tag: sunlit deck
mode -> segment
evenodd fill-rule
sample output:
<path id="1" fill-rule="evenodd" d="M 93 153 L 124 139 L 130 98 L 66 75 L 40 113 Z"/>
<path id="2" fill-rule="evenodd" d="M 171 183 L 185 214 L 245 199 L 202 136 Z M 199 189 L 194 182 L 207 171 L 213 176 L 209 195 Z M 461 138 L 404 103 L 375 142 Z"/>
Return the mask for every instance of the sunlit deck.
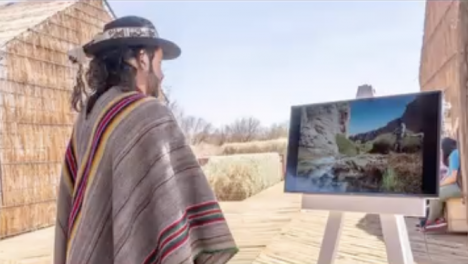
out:
<path id="1" fill-rule="evenodd" d="M 244 263 L 266 264 L 287 263 L 296 264 L 316 263 L 326 221 L 327 212 L 300 211 L 300 195 L 292 194 L 283 194 L 281 183 L 263 192 L 242 202 L 229 202 L 221 203 L 240 250 L 239 254 L 229 263 L 237 264 Z M 381 235 L 379 220 L 377 216 L 361 214 L 348 214 L 346 218 L 336 264 L 352 264 L 357 263 L 382 264 L 387 263 L 385 248 Z M 429 235 L 425 237 L 413 228 L 416 222 L 413 218 L 407 220 L 415 260 L 417 264 L 468 264 L 468 237 L 457 235 Z M 50 264 L 53 239 L 53 227 L 39 231 L 0 241 L 0 264 Z"/>

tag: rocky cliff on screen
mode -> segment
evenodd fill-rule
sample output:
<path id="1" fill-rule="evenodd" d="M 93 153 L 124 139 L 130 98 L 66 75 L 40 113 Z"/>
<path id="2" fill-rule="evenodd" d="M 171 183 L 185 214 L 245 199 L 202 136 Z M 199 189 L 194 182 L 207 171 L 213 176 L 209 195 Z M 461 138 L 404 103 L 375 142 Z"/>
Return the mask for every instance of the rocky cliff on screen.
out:
<path id="1" fill-rule="evenodd" d="M 366 192 L 415 193 L 421 192 L 422 176 L 422 144 L 424 136 L 422 132 L 422 115 L 421 111 L 424 98 L 413 95 L 389 97 L 388 101 L 378 100 L 358 100 L 349 102 L 308 106 L 302 109 L 297 172 L 296 176 L 302 183 L 303 188 L 309 188 L 311 192 Z"/>

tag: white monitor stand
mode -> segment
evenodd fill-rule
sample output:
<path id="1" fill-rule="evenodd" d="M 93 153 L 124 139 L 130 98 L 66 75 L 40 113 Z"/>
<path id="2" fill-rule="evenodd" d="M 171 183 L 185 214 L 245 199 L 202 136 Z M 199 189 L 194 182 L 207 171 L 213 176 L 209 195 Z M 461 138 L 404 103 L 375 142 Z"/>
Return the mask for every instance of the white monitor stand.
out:
<path id="1" fill-rule="evenodd" d="M 304 195 L 302 199 L 302 209 L 311 210 L 322 210 L 329 211 L 329 215 L 322 242 L 317 264 L 330 264 L 334 263 L 339 243 L 345 212 L 355 212 L 381 215 L 380 218 L 387 254 L 388 264 L 414 264 L 414 260 L 410 245 L 409 238 L 404 216 L 409 216 L 424 217 L 426 211 L 424 198 L 386 197 L 381 197 L 345 195 Z"/>
<path id="2" fill-rule="evenodd" d="M 421 198 L 356 196 L 342 195 L 344 196 L 330 195 L 303 195 L 302 202 L 302 209 L 313 210 L 324 210 L 329 211 L 328 219 L 319 255 L 318 264 L 330 264 L 334 263 L 340 239 L 343 221 L 344 212 L 357 212 L 380 215 L 380 220 L 386 247 L 388 264 L 414 264 L 414 260 L 412 252 L 405 220 L 403 216 L 409 216 L 424 217 L 426 212 L 425 199 Z M 365 98 L 374 97 L 375 91 L 369 84 L 358 87 L 356 98 Z"/>

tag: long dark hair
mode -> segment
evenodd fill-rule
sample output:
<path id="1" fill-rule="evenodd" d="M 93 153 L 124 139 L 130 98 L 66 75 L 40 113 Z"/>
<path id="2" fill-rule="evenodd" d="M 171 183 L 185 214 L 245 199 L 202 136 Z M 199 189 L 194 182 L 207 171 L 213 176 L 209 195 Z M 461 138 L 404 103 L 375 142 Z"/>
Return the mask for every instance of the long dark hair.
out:
<path id="1" fill-rule="evenodd" d="M 143 49 L 148 55 L 150 63 L 150 71 L 152 71 L 152 63 L 155 53 L 156 47 L 147 48 L 143 47 L 126 47 L 123 48 L 106 51 L 94 57 L 89 63 L 89 67 L 83 77 L 83 66 L 79 65 L 78 73 L 76 83 L 73 89 L 71 100 L 71 104 L 74 110 L 80 112 L 86 105 L 86 114 L 89 114 L 99 97 L 111 88 L 118 85 L 123 91 L 133 91 L 137 90 L 135 80 L 137 69 L 128 63 L 129 59 L 136 58 Z"/>
<path id="2" fill-rule="evenodd" d="M 457 141 L 451 138 L 447 137 L 445 139 L 444 137 L 441 144 L 443 163 L 447 166 L 449 166 L 448 161 L 448 159 L 450 155 L 453 151 L 457 149 Z"/>

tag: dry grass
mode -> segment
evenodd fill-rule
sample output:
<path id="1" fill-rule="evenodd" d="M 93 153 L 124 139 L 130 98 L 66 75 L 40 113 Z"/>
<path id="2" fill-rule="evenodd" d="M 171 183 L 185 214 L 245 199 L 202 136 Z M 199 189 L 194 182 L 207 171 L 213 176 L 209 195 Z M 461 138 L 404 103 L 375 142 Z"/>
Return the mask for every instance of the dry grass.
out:
<path id="1" fill-rule="evenodd" d="M 394 173 L 395 178 L 394 180 L 399 183 L 395 191 L 395 192 L 406 193 L 421 193 L 422 179 L 423 172 L 422 169 L 422 159 L 420 153 L 401 153 L 390 155 L 388 161 L 388 167 L 391 168 Z"/>
<path id="2" fill-rule="evenodd" d="M 211 144 L 201 143 L 203 144 L 193 145 L 191 147 L 196 156 L 199 158 L 207 157 L 212 156 L 216 156 L 221 154 L 221 147 L 216 145 Z"/>
<path id="3" fill-rule="evenodd" d="M 281 181 L 282 177 L 282 167 L 280 157 L 277 153 L 263 153 L 259 154 L 250 154 L 226 156 L 215 156 L 210 158 L 207 164 L 202 167 L 210 184 L 214 190 L 217 197 L 220 201 L 238 201 L 243 200 Z"/>
<path id="4" fill-rule="evenodd" d="M 268 153 L 275 152 L 281 155 L 286 154 L 287 146 L 287 138 L 282 138 L 280 139 L 271 140 L 263 141 L 256 141 L 241 143 L 230 143 L 224 144 L 221 148 L 221 153 L 224 155 L 240 154 L 257 153 Z"/>
<path id="5" fill-rule="evenodd" d="M 197 157 L 205 157 L 223 155 L 245 154 L 264 153 L 272 153 L 274 152 L 285 156 L 287 148 L 287 138 L 282 138 L 280 139 L 261 141 L 257 141 L 238 143 L 227 143 L 221 146 L 210 144 L 203 143 L 198 145 L 191 145 L 192 149 Z"/>
<path id="6" fill-rule="evenodd" d="M 0 186 L 0 238 L 25 232 L 53 224 L 55 220 L 55 204 L 57 185 L 66 144 L 69 138 L 75 115 L 71 110 L 69 102 L 75 77 L 76 70 L 68 60 L 68 50 L 91 39 L 93 35 L 102 30 L 103 20 L 109 21 L 110 17 L 103 7 L 94 6 L 100 1 L 78 2 L 71 7 L 65 9 L 57 7 L 58 3 L 32 1 L 10 6 L 16 11 L 6 12 L 17 14 L 12 20 L 18 19 L 22 21 L 32 19 L 31 25 L 24 26 L 24 34 L 20 34 L 10 41 L 0 53 L 0 127 L 0 165 L 1 169 Z M 48 14 L 43 8 L 61 11 L 45 20 Z M 10 28 L 23 27 L 13 20 Z M 35 15 L 44 17 L 35 22 Z M 0 37 L 3 30 L 0 26 Z M 23 10 L 25 14 L 20 16 Z"/>

